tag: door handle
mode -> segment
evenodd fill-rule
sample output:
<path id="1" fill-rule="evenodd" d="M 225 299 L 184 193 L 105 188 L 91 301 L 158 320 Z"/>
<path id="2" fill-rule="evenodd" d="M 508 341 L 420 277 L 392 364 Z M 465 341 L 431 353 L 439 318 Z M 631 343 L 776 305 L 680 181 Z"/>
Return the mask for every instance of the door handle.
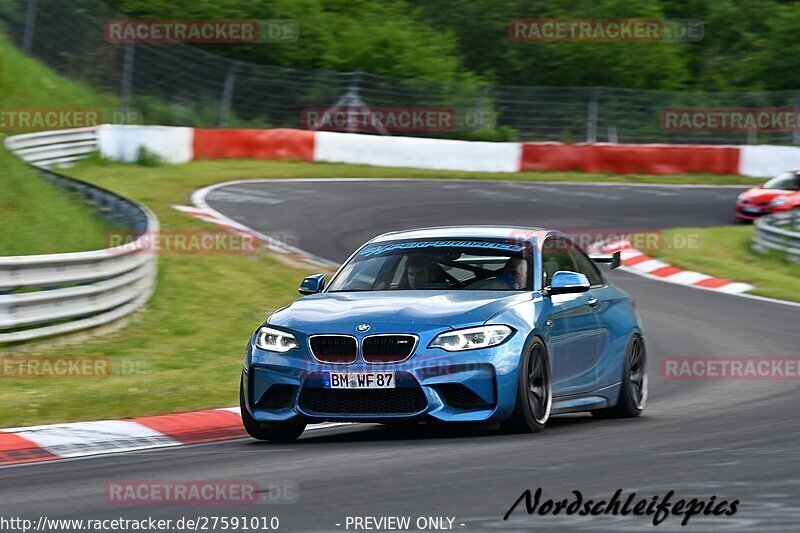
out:
<path id="1" fill-rule="evenodd" d="M 590 297 L 588 301 L 588 304 L 593 307 L 597 306 L 599 302 L 597 297 Z"/>

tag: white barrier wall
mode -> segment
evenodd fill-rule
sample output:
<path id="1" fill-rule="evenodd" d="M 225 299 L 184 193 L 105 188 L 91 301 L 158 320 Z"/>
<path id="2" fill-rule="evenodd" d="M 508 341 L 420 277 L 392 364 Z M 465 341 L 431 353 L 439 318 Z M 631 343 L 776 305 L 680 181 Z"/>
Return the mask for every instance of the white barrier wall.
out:
<path id="1" fill-rule="evenodd" d="M 522 149 L 521 143 L 487 142 L 475 142 L 452 140 L 354 134 L 333 132 L 317 132 L 315 136 L 314 161 L 336 162 L 394 167 L 403 167 L 427 169 L 501 172 L 518 172 Z"/>
<path id="2" fill-rule="evenodd" d="M 771 177 L 785 171 L 800 169 L 800 148 L 788 146 L 756 145 L 740 145 L 739 175 L 758 177 Z"/>
<path id="3" fill-rule="evenodd" d="M 98 128 L 98 147 L 102 156 L 115 161 L 134 162 L 138 159 L 140 148 L 143 147 L 150 152 L 159 156 L 166 163 L 185 163 L 194 159 L 193 144 L 194 129 L 186 127 L 107 125 L 103 125 Z"/>

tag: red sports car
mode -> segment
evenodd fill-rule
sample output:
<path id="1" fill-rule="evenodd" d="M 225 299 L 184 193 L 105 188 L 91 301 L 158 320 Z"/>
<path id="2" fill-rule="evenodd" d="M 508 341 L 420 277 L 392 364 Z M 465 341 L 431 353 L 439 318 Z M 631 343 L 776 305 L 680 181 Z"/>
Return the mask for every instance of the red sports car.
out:
<path id="1" fill-rule="evenodd" d="M 800 208 L 800 170 L 796 170 L 779 174 L 765 183 L 747 191 L 739 195 L 736 202 L 735 215 L 741 220 L 752 220 L 768 214 L 787 211 Z"/>

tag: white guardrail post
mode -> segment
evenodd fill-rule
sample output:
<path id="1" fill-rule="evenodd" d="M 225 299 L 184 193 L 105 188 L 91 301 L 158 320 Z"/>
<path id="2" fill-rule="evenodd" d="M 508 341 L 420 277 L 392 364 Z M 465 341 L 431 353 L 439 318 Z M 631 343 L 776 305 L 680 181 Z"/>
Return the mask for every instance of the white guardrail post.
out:
<path id="1" fill-rule="evenodd" d="M 776 214 L 764 217 L 755 221 L 755 230 L 752 247 L 755 252 L 764 253 L 774 250 L 784 253 L 788 261 L 800 262 L 800 210 L 795 210 L 791 212 Z"/>
<path id="2" fill-rule="evenodd" d="M 106 324 L 129 315 L 148 300 L 154 289 L 157 267 L 157 256 L 149 244 L 159 228 L 156 216 L 144 206 L 115 193 L 60 174 L 49 168 L 55 165 L 64 165 L 86 157 L 97 149 L 97 132 L 95 127 L 17 135 L 7 138 L 4 143 L 8 150 L 38 169 L 42 176 L 59 187 L 76 193 L 94 206 L 100 216 L 111 222 L 123 232 L 139 236 L 136 241 L 126 246 L 92 251 L 43 255 L 0 257 L 0 344 L 19 342 L 71 332 Z"/>

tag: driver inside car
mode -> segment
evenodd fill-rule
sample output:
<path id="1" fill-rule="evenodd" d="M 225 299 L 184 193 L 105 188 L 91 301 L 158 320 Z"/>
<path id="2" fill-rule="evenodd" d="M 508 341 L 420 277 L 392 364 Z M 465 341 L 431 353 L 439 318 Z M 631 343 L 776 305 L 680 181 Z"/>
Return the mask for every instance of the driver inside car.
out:
<path id="1" fill-rule="evenodd" d="M 442 266 L 426 255 L 415 255 L 408 258 L 405 274 L 405 281 L 401 283 L 400 288 L 415 289 L 447 289 L 451 287 L 451 283 Z"/>
<path id="2" fill-rule="evenodd" d="M 528 264 L 524 259 L 518 258 L 509 258 L 498 275 L 491 278 L 474 282 L 467 288 L 478 290 L 521 290 L 527 288 Z"/>
<path id="3" fill-rule="evenodd" d="M 410 289 L 420 289 L 427 285 L 433 281 L 433 263 L 429 260 L 425 258 L 416 258 L 408 260 L 407 273 L 408 284 Z"/>

